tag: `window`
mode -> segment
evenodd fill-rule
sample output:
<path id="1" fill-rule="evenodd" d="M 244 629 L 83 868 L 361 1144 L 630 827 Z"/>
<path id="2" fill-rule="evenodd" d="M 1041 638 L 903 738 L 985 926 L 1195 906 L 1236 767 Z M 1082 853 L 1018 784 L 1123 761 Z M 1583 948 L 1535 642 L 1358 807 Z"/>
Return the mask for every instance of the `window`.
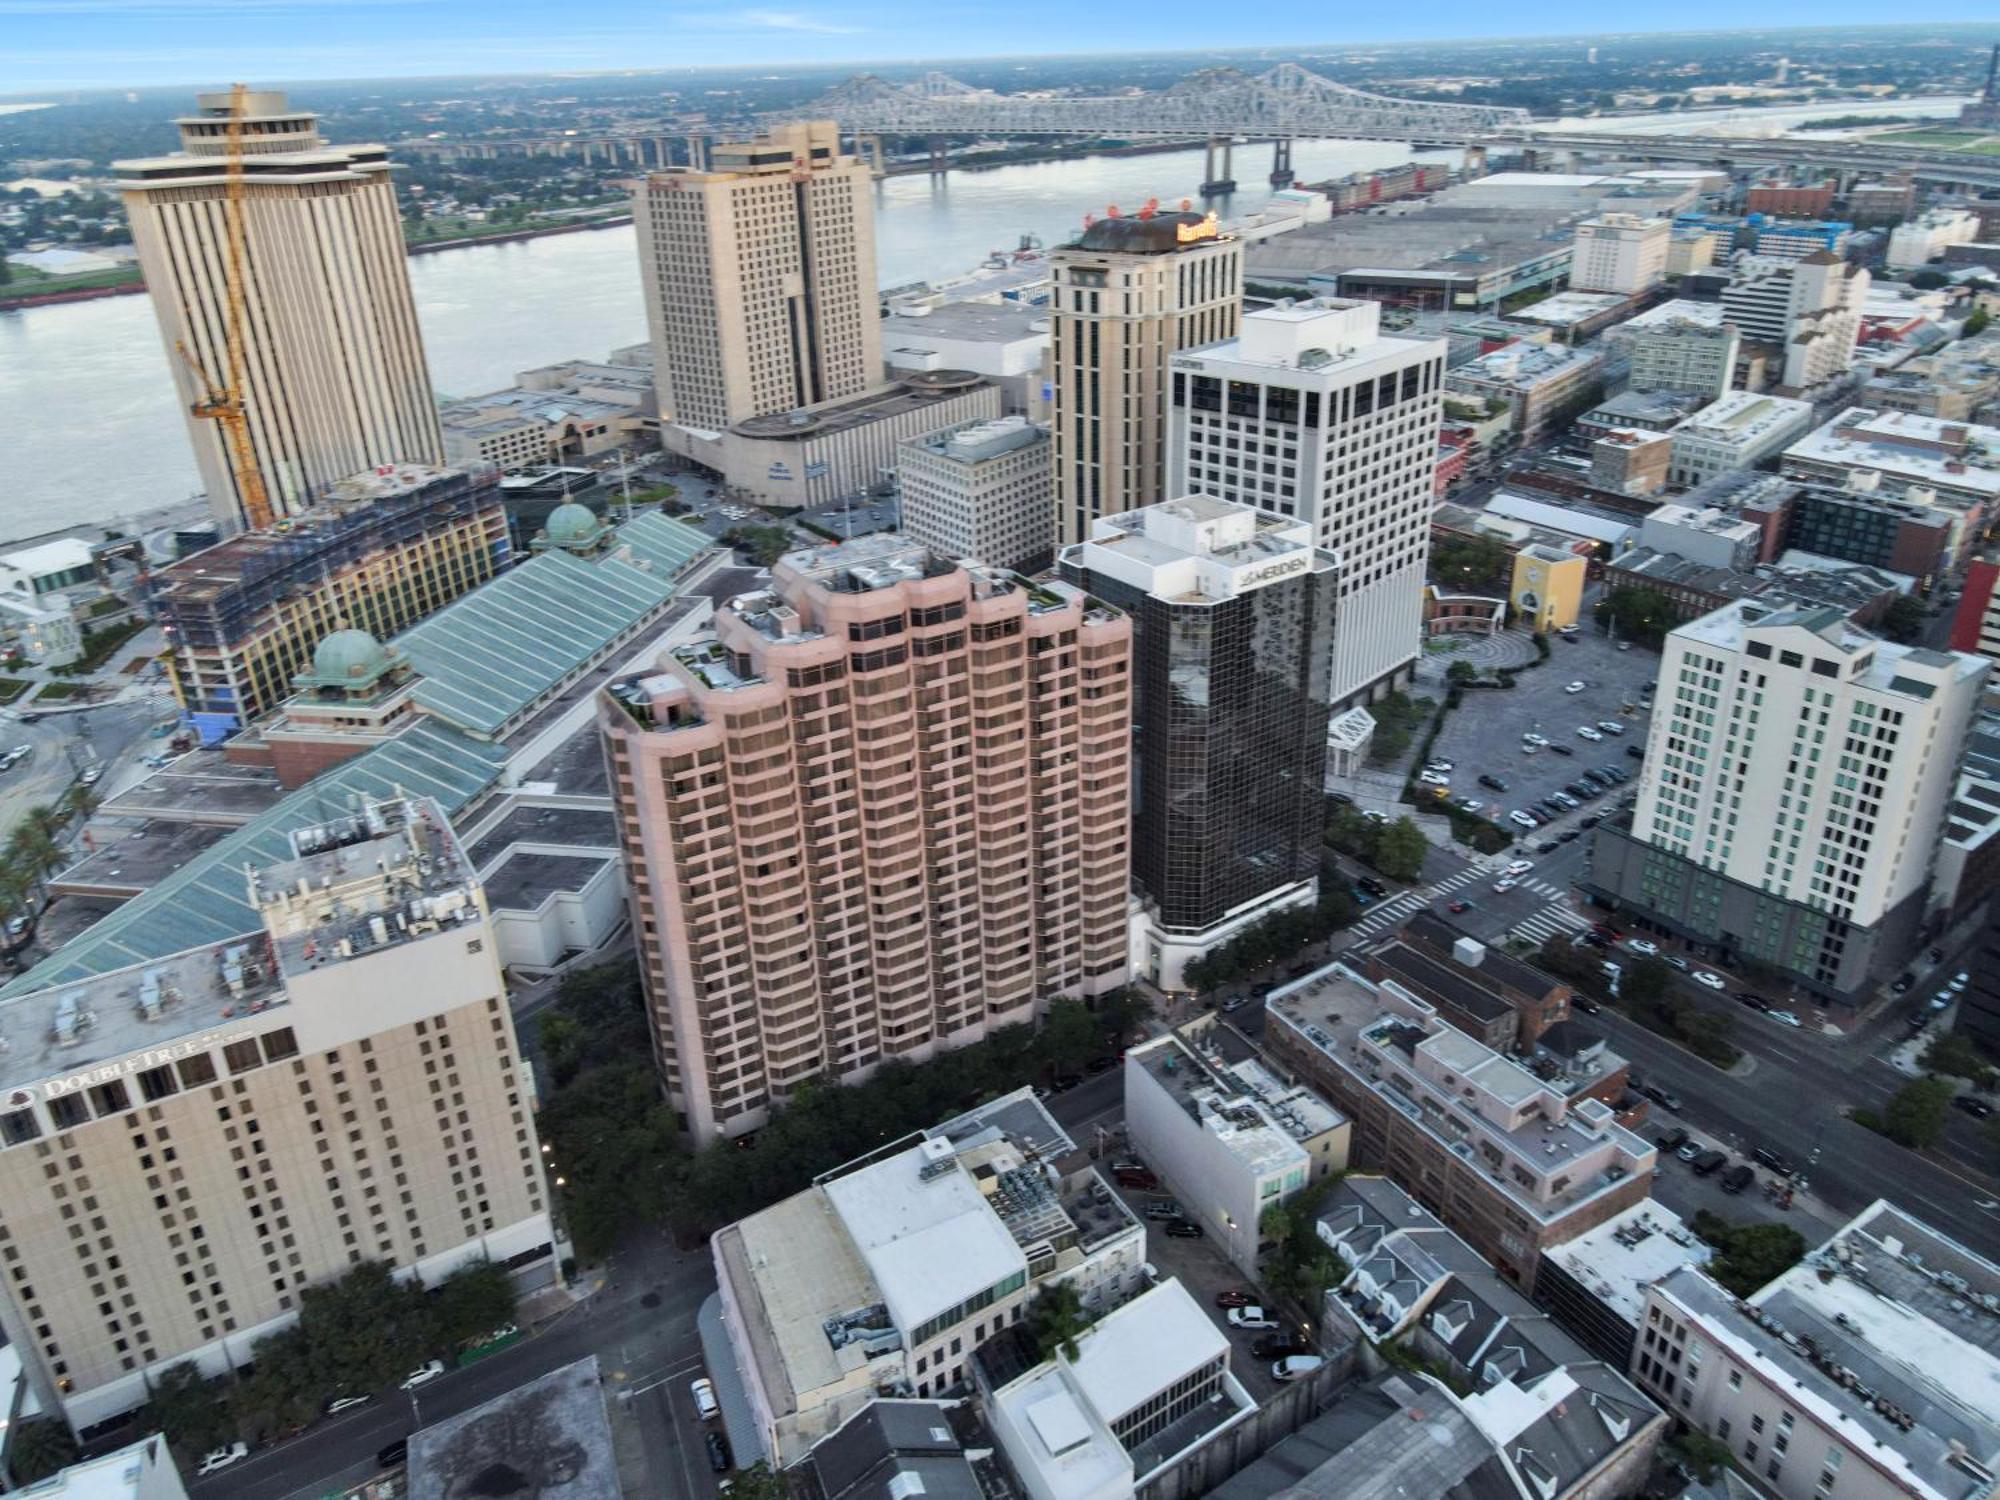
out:
<path id="1" fill-rule="evenodd" d="M 60 1095 L 48 1100 L 50 1116 L 59 1130 L 66 1130 L 87 1123 L 90 1117 L 84 1101 L 77 1095 Z"/>
<path id="2" fill-rule="evenodd" d="M 15 1145 L 37 1138 L 40 1133 L 40 1128 L 32 1109 L 24 1109 L 0 1115 L 0 1143 Z"/>
<path id="3" fill-rule="evenodd" d="M 90 1094 L 95 1114 L 100 1117 L 121 1112 L 130 1107 L 129 1097 L 122 1081 L 115 1080 L 92 1088 Z"/>
<path id="4" fill-rule="evenodd" d="M 230 1043 L 224 1050 L 224 1060 L 232 1075 L 254 1070 L 262 1065 L 262 1056 L 256 1039 L 251 1039 Z"/>
<path id="5" fill-rule="evenodd" d="M 278 1029 L 263 1036 L 261 1040 L 264 1061 L 273 1062 L 296 1056 L 299 1050 L 294 1033 L 290 1027 Z"/>
<path id="6" fill-rule="evenodd" d="M 180 1060 L 176 1066 L 181 1085 L 185 1089 L 199 1088 L 215 1081 L 217 1074 L 213 1059 L 204 1053 Z"/>

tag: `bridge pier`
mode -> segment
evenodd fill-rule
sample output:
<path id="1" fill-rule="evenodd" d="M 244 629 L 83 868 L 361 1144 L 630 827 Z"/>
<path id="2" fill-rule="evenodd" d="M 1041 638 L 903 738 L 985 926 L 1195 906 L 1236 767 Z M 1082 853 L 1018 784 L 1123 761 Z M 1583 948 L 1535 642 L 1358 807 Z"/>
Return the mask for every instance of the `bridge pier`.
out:
<path id="1" fill-rule="evenodd" d="M 873 180 L 881 180 L 885 175 L 885 160 L 882 139 L 878 133 L 855 136 L 856 157 L 868 164 Z"/>
<path id="2" fill-rule="evenodd" d="M 1468 178 L 1483 176 L 1488 173 L 1488 148 L 1484 145 L 1471 145 L 1466 148 L 1463 158 L 1463 173 Z"/>
<path id="3" fill-rule="evenodd" d="M 1220 137 L 1212 136 L 1207 140 L 1205 169 L 1200 191 L 1204 197 L 1232 193 L 1237 185 L 1233 178 L 1233 137 L 1226 136 Z M 1221 164 L 1219 174 L 1217 167 L 1217 147 L 1221 147 Z"/>
<path id="4" fill-rule="evenodd" d="M 948 170 L 948 158 L 945 137 L 934 135 L 928 138 L 929 163 L 928 168 L 930 175 L 937 176 L 946 174 Z"/>
<path id="5" fill-rule="evenodd" d="M 699 134 L 689 134 L 686 138 L 688 157 L 688 165 L 691 170 L 701 171 L 707 169 L 708 138 Z"/>
<path id="6" fill-rule="evenodd" d="M 1292 153 L 1293 141 L 1288 137 L 1279 137 L 1273 141 L 1273 163 L 1269 178 L 1270 184 L 1277 189 L 1289 187 L 1296 181 L 1292 163 Z"/>

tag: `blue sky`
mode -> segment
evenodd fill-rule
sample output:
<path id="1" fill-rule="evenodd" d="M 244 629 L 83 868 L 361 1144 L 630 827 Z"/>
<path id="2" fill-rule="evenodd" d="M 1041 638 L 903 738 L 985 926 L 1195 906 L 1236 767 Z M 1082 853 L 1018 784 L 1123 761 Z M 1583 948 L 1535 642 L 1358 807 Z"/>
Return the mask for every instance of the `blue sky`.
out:
<path id="1" fill-rule="evenodd" d="M 701 0 L 429 0 L 0 0 L 0 96 L 83 87 L 185 84 L 233 77 L 269 82 L 302 79 L 643 68 L 712 64 L 827 62 L 1319 43 L 1488 35 L 1505 26 L 1558 35 L 1600 31 L 1612 14 L 1593 0 L 1548 0 L 1527 12 L 1494 7 L 1489 0 L 1435 0 L 1399 9 L 1270 0 L 1246 14 L 1211 0 L 1153 0 L 1085 5 L 1059 0 L 772 0 L 764 7 L 738 7 Z M 1878 24 L 1887 18 L 1879 5 L 1858 0 L 1761 0 L 1747 10 L 1706 16 L 1736 26 Z M 1994 0 L 1938 0 L 1926 6 L 1925 21 L 1992 19 Z M 1663 27 L 1678 16 L 1661 9 L 1647 14 Z"/>

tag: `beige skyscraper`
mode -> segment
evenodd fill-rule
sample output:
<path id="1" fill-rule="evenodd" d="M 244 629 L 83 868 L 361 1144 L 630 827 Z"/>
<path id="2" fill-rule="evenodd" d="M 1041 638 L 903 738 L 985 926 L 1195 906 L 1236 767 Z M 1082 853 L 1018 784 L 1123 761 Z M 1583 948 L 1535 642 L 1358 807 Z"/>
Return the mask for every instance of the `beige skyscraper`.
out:
<path id="1" fill-rule="evenodd" d="M 639 186 L 633 205 L 662 420 L 713 433 L 751 416 L 774 414 L 858 394 L 884 380 L 869 171 L 839 151 L 837 127 L 830 121 L 779 126 L 767 137 L 712 148 L 708 168 L 653 173 Z"/>
<path id="2" fill-rule="evenodd" d="M 243 128 L 244 314 L 243 404 L 274 517 L 295 513 L 319 487 L 383 463 L 444 464 L 443 442 L 424 355 L 386 147 L 379 145 L 331 146 L 321 139 L 314 114 L 290 109 L 282 91 L 249 91 Z M 205 393 L 180 349 L 217 383 L 228 377 L 228 146 L 231 94 L 199 94 L 196 115 L 180 119 L 181 153 L 117 163 L 134 241 L 185 410 Z M 189 411 L 188 423 L 200 473 L 215 513 L 229 527 L 243 522 L 243 508 L 220 426 Z"/>
<path id="3" fill-rule="evenodd" d="M 1088 540 L 1092 521 L 1166 500 L 1168 360 L 1177 352 L 1236 336 L 1241 313 L 1242 257 L 1239 240 L 1219 230 L 1214 216 L 1185 212 L 1098 220 L 1051 256 L 1053 375 L 1052 420 L 1056 546 Z"/>
<path id="4" fill-rule="evenodd" d="M 889 1059 L 916 1062 L 1038 1015 L 1051 998 L 1100 996 L 1126 981 L 1131 729 L 1129 617 L 1068 587 L 947 560 L 902 536 L 883 534 L 792 554 L 776 564 L 768 590 L 735 596 L 716 609 L 712 635 L 664 652 L 655 669 L 610 685 L 599 704 L 623 831 L 641 964 L 653 1015 L 657 1059 L 670 1097 L 698 1141 L 757 1128 L 808 1079 L 860 1079 Z"/>

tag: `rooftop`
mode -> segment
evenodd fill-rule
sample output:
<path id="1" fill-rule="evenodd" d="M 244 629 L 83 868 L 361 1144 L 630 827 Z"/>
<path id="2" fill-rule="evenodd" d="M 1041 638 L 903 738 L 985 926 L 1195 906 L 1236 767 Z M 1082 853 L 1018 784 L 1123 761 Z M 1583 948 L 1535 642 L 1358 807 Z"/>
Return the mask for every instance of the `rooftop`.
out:
<path id="1" fill-rule="evenodd" d="M 619 1500 L 621 1490 L 597 1357 L 593 1354 L 519 1386 L 456 1416 L 419 1429 L 409 1437 L 407 1476 L 409 1500 L 455 1500 L 467 1496 L 530 1496 L 559 1493 L 567 1500 Z"/>
<path id="2" fill-rule="evenodd" d="M 1113 577 L 1169 602 L 1186 604 L 1221 603 L 1285 578 L 1333 571 L 1333 556 L 1314 547 L 1310 524 L 1212 497 L 1187 496 L 1138 510 L 1093 520 L 1090 540 L 1064 550 L 1064 557 L 1086 571 Z"/>
<path id="3" fill-rule="evenodd" d="M 1229 1340 L 1178 1279 L 1170 1277 L 1104 1316 L 1078 1342 L 1078 1357 L 1070 1366 L 1079 1388 L 1106 1423 L 1114 1424 L 1146 1401 L 1217 1358 L 1228 1358 Z"/>
<path id="4" fill-rule="evenodd" d="M 1706 1266 L 1714 1252 L 1690 1231 L 1675 1212 L 1655 1200 L 1633 1205 L 1580 1237 L 1543 1249 L 1543 1258 L 1557 1265 L 1629 1323 L 1637 1324 L 1641 1319 L 1647 1289 L 1683 1266 Z"/>
<path id="5" fill-rule="evenodd" d="M 1267 1177 L 1309 1163 L 1299 1142 L 1307 1132 L 1287 1128 L 1252 1091 L 1237 1087 L 1240 1081 L 1217 1066 L 1212 1066 L 1176 1035 L 1171 1034 L 1131 1049 L 1127 1057 L 1127 1068 L 1138 1067 L 1185 1110 L 1192 1122 L 1236 1157 L 1257 1178 Z"/>
<path id="6" fill-rule="evenodd" d="M 1379 304 L 1370 301 L 1321 297 L 1282 301 L 1246 314 L 1236 337 L 1176 354 L 1172 362 L 1176 368 L 1203 369 L 1213 365 L 1250 367 L 1262 370 L 1292 370 L 1319 380 L 1347 380 L 1377 363 L 1405 362 L 1410 352 L 1426 348 L 1425 340 L 1382 336 L 1379 323 Z"/>
<path id="7" fill-rule="evenodd" d="M 1461 380 L 1525 391 L 1554 380 L 1589 373 L 1602 365 L 1603 356 L 1592 349 L 1526 342 L 1515 342 L 1461 365 L 1451 371 L 1447 381 Z"/>
<path id="8" fill-rule="evenodd" d="M 1685 299 L 1672 299 L 1656 305 L 1626 321 L 1618 330 L 1620 334 L 1661 332 L 1674 329 L 1679 325 L 1692 325 L 1707 329 L 1718 329 L 1724 324 L 1724 310 L 1720 302 Z"/>
<path id="9" fill-rule="evenodd" d="M 1924 485 L 1975 493 L 1985 500 L 2000 500 L 2000 429 L 1909 413 L 1852 407 L 1785 449 L 1785 459 L 1844 468 L 1862 467 Z"/>
<path id="10" fill-rule="evenodd" d="M 94 1458 L 80 1459 L 56 1473 L 15 1488 L 14 1493 L 40 1500 L 159 1500 L 170 1492 L 177 1495 L 183 1492 L 164 1434 L 156 1433 L 130 1445 Z"/>
<path id="11" fill-rule="evenodd" d="M 1215 214 L 1186 211 L 1120 217 L 1114 215 L 1087 222 L 1077 240 L 1064 249 L 1129 254 L 1174 254 L 1236 237 L 1221 228 Z"/>
<path id="12" fill-rule="evenodd" d="M 936 405 L 944 397 L 963 394 L 991 384 L 975 372 L 963 370 L 934 370 L 901 377 L 891 383 L 860 394 L 783 413 L 755 416 L 734 424 L 732 432 L 757 440 L 801 441 L 828 437 Z"/>
<path id="13" fill-rule="evenodd" d="M 616 852 L 609 849 L 598 855 L 552 854 L 515 850 L 486 873 L 483 883 L 491 910 L 535 911 L 556 894 L 578 892 L 619 858 Z"/>
<path id="14" fill-rule="evenodd" d="M 807 1460 L 823 1500 L 902 1500 L 919 1495 L 945 1500 L 985 1500 L 985 1496 L 952 1426 L 953 1409 L 939 1402 L 877 1398 L 835 1431 L 814 1445 Z"/>
<path id="15" fill-rule="evenodd" d="M 1758 438 L 1776 428 L 1810 418 L 1813 409 L 1810 403 L 1789 398 L 1746 391 L 1731 391 L 1686 419 L 1678 431 L 1689 437 L 1737 442 Z"/>
<path id="16" fill-rule="evenodd" d="M 1048 310 L 1015 301 L 948 301 L 924 311 L 910 310 L 895 313 L 881 321 L 885 354 L 892 365 L 900 345 L 920 345 L 933 339 L 986 343 L 1007 343 L 1027 340 L 1046 341 Z"/>
<path id="17" fill-rule="evenodd" d="M 1886 641 L 1853 624 L 1838 608 L 1736 601 L 1677 628 L 1672 634 L 1734 652 L 1742 650 L 1753 634 L 1800 630 L 1816 638 L 1821 648 L 1839 653 L 1841 677 L 1877 692 L 1919 700 L 1930 699 L 1937 684 L 1982 676 L 1990 666 L 1985 659 L 1968 653 L 1940 652 Z"/>
<path id="18" fill-rule="evenodd" d="M 1516 320 L 1566 328 L 1615 311 L 1631 301 L 1628 297 L 1616 294 L 1572 290 L 1553 294 L 1508 315 Z"/>
<path id="19" fill-rule="evenodd" d="M 1681 391 L 1643 391 L 1629 389 L 1584 412 L 1578 421 L 1598 425 L 1618 426 L 1625 423 L 1654 428 L 1674 425 L 1701 408 L 1706 398 L 1696 393 Z"/>
<path id="20" fill-rule="evenodd" d="M 1578 503 L 1557 503 L 1503 490 L 1494 494 L 1488 500 L 1484 510 L 1492 515 L 1619 548 L 1630 542 L 1640 529 L 1634 517 L 1588 507 Z"/>
<path id="21" fill-rule="evenodd" d="M 903 441 L 903 447 L 920 447 L 948 459 L 967 464 L 980 462 L 1048 440 L 1048 431 L 1031 423 L 1025 416 L 1011 415 L 995 419 L 973 422 L 920 435 Z"/>
<path id="22" fill-rule="evenodd" d="M 73 538 L 59 538 L 39 545 L 0 554 L 0 565 L 31 575 L 49 574 L 92 567 L 94 554 L 89 543 Z"/>

